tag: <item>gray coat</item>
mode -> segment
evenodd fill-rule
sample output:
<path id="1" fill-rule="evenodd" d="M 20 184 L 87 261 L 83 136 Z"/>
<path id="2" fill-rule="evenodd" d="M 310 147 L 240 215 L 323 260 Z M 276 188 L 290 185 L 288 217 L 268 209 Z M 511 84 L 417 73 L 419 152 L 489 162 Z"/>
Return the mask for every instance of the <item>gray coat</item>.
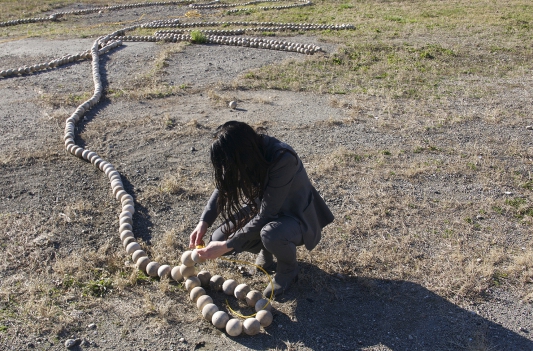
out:
<path id="1" fill-rule="evenodd" d="M 325 202 L 313 186 L 310 181 L 301 160 L 290 146 L 272 137 L 265 136 L 265 156 L 268 162 L 272 162 L 267 175 L 268 179 L 265 186 L 263 198 L 260 203 L 260 212 L 247 223 L 243 228 L 238 231 L 227 240 L 227 246 L 239 252 L 242 245 L 251 240 L 260 240 L 261 229 L 267 224 L 280 216 L 290 216 L 299 222 L 302 233 L 304 245 L 308 250 L 312 250 L 320 241 L 322 228 L 333 221 L 334 217 Z M 215 189 L 200 219 L 207 222 L 211 227 L 219 213 L 216 204 L 219 192 Z"/>

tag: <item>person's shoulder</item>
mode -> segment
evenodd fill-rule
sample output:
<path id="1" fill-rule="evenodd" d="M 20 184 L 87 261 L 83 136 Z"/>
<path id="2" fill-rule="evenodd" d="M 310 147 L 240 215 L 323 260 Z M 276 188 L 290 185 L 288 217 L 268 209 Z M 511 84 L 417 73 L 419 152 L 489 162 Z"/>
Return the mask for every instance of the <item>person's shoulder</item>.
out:
<path id="1" fill-rule="evenodd" d="M 269 136 L 265 136 L 265 151 L 266 157 L 269 162 L 273 162 L 279 159 L 285 155 L 282 154 L 291 154 L 297 158 L 297 155 L 293 148 L 288 144 L 274 137 Z"/>

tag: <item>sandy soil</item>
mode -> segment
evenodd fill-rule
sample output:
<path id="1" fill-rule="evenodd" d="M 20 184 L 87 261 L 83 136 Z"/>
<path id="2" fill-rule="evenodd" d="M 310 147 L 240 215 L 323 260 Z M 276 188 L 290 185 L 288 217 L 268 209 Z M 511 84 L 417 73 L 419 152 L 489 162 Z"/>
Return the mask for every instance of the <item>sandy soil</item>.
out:
<path id="1" fill-rule="evenodd" d="M 483 302 L 464 301 L 460 307 L 414 282 L 371 279 L 326 273 L 310 263 L 302 263 L 300 281 L 284 302 L 275 302 L 275 322 L 261 334 L 254 336 L 228 337 L 203 320 L 184 289 L 175 285 L 166 291 L 157 281 L 116 291 L 83 306 L 67 302 L 78 298 L 65 295 L 60 330 L 41 318 L 36 329 L 26 319 L 18 321 L 16 317 L 2 317 L 11 326 L 0 334 L 0 348 L 6 350 L 39 349 L 61 351 L 67 338 L 82 339 L 76 349 L 127 350 L 241 350 L 254 349 L 331 350 L 533 350 L 533 309 L 508 290 L 494 290 Z M 189 88 L 174 96 L 149 100 L 105 99 L 78 125 L 76 141 L 115 164 L 136 201 L 135 234 L 149 244 L 161 243 L 166 232 L 175 229 L 182 251 L 212 188 L 208 160 L 211 130 L 224 121 L 234 119 L 267 126 L 269 133 L 292 144 L 306 162 L 340 148 L 396 150 L 429 137 L 444 148 L 467 143 L 491 143 L 494 147 L 518 140 L 531 148 L 531 134 L 523 128 L 502 125 L 496 134 L 485 122 L 475 121 L 463 124 L 460 130 L 429 131 L 410 140 L 401 139 L 393 129 L 379 124 L 388 114 L 378 97 L 361 100 L 360 123 L 327 123 L 351 117 L 349 109 L 333 106 L 330 96 L 278 91 L 216 91 L 217 83 L 229 83 L 248 70 L 292 57 L 304 60 L 303 56 L 289 53 L 221 46 L 191 45 L 172 56 L 162 79 L 172 85 L 186 84 Z M 42 97 L 51 94 L 69 95 L 92 91 L 90 64 L 82 61 L 52 71 L 0 80 L 0 151 L 0 212 L 18 220 L 26 241 L 0 267 L 0 278 L 6 284 L 18 284 L 53 275 L 56 262 L 93 250 L 101 250 L 123 258 L 127 267 L 134 271 L 117 237 L 119 204 L 114 200 L 106 176 L 87 163 L 65 152 L 62 141 L 63 122 L 73 108 L 69 106 L 52 106 Z M 127 43 L 105 57 L 101 65 L 107 89 L 124 88 L 150 68 L 149 64 L 166 45 L 151 43 Z M 3 67 L 15 67 L 89 49 L 93 39 L 61 40 L 25 39 L 0 44 L 0 62 Z M 464 196 L 479 201 L 485 195 L 462 178 L 451 182 L 435 179 L 427 182 L 426 187 L 405 189 L 420 196 Z M 188 190 L 182 195 L 152 194 L 162 180 L 173 174 L 179 174 Z M 317 179 L 316 184 L 336 214 L 347 205 L 334 197 L 335 191 Z M 68 208 L 82 203 L 88 208 L 89 218 L 64 220 Z M 528 227 L 511 228 L 510 240 L 529 240 Z M 466 105 L 456 104 L 457 111 L 483 109 L 483 101 Z M 224 98 L 238 100 L 238 108 L 234 111 L 226 107 Z M 315 43 L 314 37 L 297 37 L 294 41 Z M 224 97 L 220 104 L 212 98 L 212 90 Z M 302 251 L 301 255 L 312 262 L 312 256 Z M 330 53 L 336 48 L 321 43 Z M 264 277 L 258 279 L 257 286 L 264 284 Z M 223 269 L 237 270 L 231 264 Z"/>

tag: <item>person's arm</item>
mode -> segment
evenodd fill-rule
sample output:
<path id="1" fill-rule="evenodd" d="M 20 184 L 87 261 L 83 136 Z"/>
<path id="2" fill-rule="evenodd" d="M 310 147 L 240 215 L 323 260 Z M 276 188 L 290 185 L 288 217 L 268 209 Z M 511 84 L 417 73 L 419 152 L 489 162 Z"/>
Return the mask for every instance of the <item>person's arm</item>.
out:
<path id="1" fill-rule="evenodd" d="M 208 227 L 212 225 L 216 219 L 219 213 L 217 207 L 218 191 L 219 190 L 215 189 L 210 198 L 200 218 L 200 220 L 195 229 L 190 236 L 190 242 L 189 247 L 194 248 L 198 245 L 203 244 L 203 238 L 206 232 Z"/>
<path id="2" fill-rule="evenodd" d="M 214 223 L 219 214 L 219 211 L 217 205 L 218 196 L 219 192 L 218 189 L 215 189 L 212 194 L 200 218 L 200 222 L 207 222 L 209 227 Z"/>
<path id="3" fill-rule="evenodd" d="M 226 245 L 229 250 L 233 249 L 236 253 L 240 252 L 243 244 L 248 241 L 260 239 L 260 230 L 269 222 L 276 218 L 281 208 L 285 201 L 293 180 L 301 165 L 297 157 L 290 152 L 284 152 L 280 158 L 270 169 L 267 183 L 260 206 L 260 212 L 253 218 L 242 228 L 235 233 L 231 238 L 226 241 Z"/>

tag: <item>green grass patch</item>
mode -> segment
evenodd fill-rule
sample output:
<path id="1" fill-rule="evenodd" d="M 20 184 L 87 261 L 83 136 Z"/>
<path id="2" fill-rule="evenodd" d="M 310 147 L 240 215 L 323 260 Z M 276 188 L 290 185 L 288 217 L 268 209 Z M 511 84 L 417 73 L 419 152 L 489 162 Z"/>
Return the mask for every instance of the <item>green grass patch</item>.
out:
<path id="1" fill-rule="evenodd" d="M 205 34 L 200 31 L 196 30 L 193 30 L 191 33 L 191 39 L 193 43 L 200 44 L 205 43 L 207 39 L 205 35 Z"/>

